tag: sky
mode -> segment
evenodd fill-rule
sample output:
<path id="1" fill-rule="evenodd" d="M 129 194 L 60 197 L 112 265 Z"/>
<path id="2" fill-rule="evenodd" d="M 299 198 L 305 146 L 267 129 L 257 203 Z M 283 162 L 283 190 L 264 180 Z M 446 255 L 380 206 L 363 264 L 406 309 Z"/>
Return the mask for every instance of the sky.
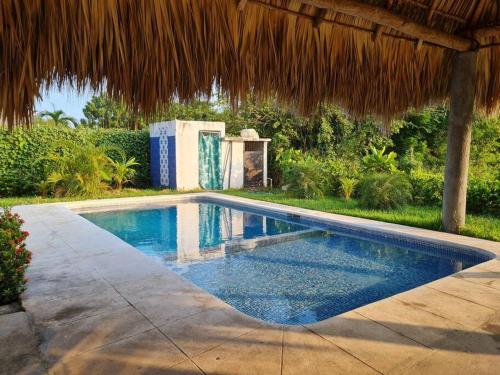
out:
<path id="1" fill-rule="evenodd" d="M 48 92 L 44 92 L 42 96 L 42 100 L 37 101 L 35 105 L 36 112 L 45 111 L 63 110 L 66 115 L 74 117 L 78 120 L 81 120 L 84 116 L 82 110 L 86 103 L 93 95 L 90 90 L 80 93 L 68 86 L 63 86 L 61 90 L 56 87 L 51 88 Z"/>

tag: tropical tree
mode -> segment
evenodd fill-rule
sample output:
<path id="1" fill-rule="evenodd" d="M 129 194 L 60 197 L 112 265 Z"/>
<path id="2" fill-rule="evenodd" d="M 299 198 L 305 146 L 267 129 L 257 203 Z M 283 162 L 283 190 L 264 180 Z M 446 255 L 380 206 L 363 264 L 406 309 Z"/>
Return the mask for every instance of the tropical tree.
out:
<path id="1" fill-rule="evenodd" d="M 44 118 L 49 118 L 56 126 L 61 125 L 67 126 L 70 127 L 76 127 L 78 126 L 78 122 L 74 117 L 68 116 L 61 110 L 55 110 L 53 111 L 43 111 L 38 114 L 39 117 L 43 119 Z"/>
<path id="2" fill-rule="evenodd" d="M 349 201 L 351 197 L 358 182 L 358 180 L 353 178 L 345 177 L 339 179 L 343 196 L 346 201 Z"/>
<path id="3" fill-rule="evenodd" d="M 122 190 L 124 184 L 131 181 L 132 177 L 136 174 L 136 170 L 131 167 L 139 165 L 134 157 L 127 159 L 124 153 L 120 153 L 120 159 L 116 160 L 109 158 L 109 162 L 112 168 L 111 176 L 112 180 L 115 184 L 116 190 Z"/>
<path id="4" fill-rule="evenodd" d="M 133 113 L 123 102 L 114 100 L 110 97 L 104 94 L 97 96 L 93 96 L 90 101 L 87 102 L 83 109 L 83 112 L 85 117 L 82 121 L 82 125 L 103 128 L 125 128 L 138 130 L 144 126 L 144 121 L 139 114 Z"/>

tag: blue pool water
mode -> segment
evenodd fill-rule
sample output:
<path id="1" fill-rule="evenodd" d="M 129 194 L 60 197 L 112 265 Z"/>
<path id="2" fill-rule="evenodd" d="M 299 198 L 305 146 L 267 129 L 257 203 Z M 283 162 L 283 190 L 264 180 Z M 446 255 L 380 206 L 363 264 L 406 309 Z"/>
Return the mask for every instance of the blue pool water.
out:
<path id="1" fill-rule="evenodd" d="M 211 203 L 182 203 L 175 206 L 159 209 L 87 213 L 82 216 L 126 241 L 147 255 L 153 257 L 172 270 L 241 311 L 256 318 L 276 323 L 301 324 L 319 321 L 443 277 L 487 260 L 485 256 L 436 246 L 424 245 L 400 239 L 379 238 L 375 235 L 357 233 L 345 228 L 337 228 L 303 220 L 299 217 L 246 211 L 241 208 L 226 207 Z"/>

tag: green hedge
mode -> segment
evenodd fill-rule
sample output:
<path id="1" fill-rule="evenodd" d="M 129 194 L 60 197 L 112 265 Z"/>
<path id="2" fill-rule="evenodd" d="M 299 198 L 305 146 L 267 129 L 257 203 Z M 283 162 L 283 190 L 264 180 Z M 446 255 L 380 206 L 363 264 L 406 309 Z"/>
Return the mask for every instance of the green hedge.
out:
<path id="1" fill-rule="evenodd" d="M 467 200 L 467 212 L 474 213 L 500 215 L 500 181 L 488 181 L 471 178 L 468 183 Z M 412 194 L 414 203 L 418 205 L 440 205 L 442 201 L 443 188 L 444 184 L 442 175 L 422 172 L 418 172 L 410 174 L 410 182 L 412 186 Z"/>
<path id="2" fill-rule="evenodd" d="M 150 186 L 149 137 L 147 130 L 136 132 L 116 129 L 110 130 L 97 130 L 82 128 L 74 130 L 66 128 L 40 126 L 29 130 L 18 129 L 12 132 L 0 129 L 0 196 L 29 195 L 37 193 L 39 183 L 47 177 L 43 159 L 52 148 L 64 144 L 91 142 L 97 145 L 119 146 L 123 149 L 128 157 L 135 157 L 140 164 L 135 180 L 135 185 L 139 187 Z"/>

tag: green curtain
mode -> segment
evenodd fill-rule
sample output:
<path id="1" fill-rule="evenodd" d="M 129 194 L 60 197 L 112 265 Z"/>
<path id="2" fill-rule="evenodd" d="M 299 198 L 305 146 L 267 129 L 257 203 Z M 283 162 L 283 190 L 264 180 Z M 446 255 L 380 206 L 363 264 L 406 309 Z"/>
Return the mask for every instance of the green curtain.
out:
<path id="1" fill-rule="evenodd" d="M 199 184 L 202 189 L 213 190 L 222 189 L 221 166 L 221 138 L 219 133 L 200 132 L 199 137 Z"/>

